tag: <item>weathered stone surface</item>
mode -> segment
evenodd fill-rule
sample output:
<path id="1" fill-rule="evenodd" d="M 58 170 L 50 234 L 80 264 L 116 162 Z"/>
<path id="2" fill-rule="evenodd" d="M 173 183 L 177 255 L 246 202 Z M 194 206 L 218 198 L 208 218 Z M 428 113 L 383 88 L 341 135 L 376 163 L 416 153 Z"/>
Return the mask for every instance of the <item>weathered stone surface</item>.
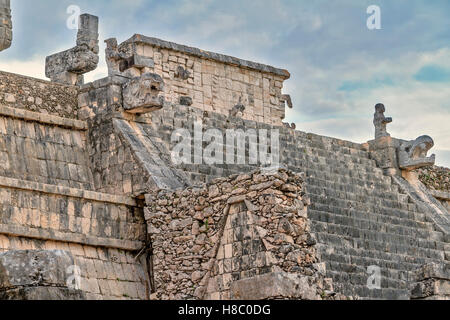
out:
<path id="1" fill-rule="evenodd" d="M 0 52 L 10 47 L 12 42 L 12 22 L 11 17 L 10 0 L 0 0 Z"/>
<path id="2" fill-rule="evenodd" d="M 434 146 L 434 142 L 432 138 L 428 136 L 421 136 L 415 140 L 402 143 L 399 148 L 398 152 L 399 162 L 399 168 L 410 171 L 423 167 L 432 166 L 435 164 L 435 155 L 428 157 L 427 156 L 428 151 Z"/>
<path id="3" fill-rule="evenodd" d="M 176 75 L 174 76 L 183 80 L 187 80 L 190 76 L 190 72 L 185 69 L 184 67 L 180 66 L 178 66 L 178 67 L 174 75 Z"/>
<path id="4" fill-rule="evenodd" d="M 271 124 L 280 125 L 285 116 L 286 104 L 282 94 L 283 82 L 290 76 L 287 71 L 251 62 L 169 42 L 139 35 L 135 35 L 129 40 L 119 45 L 119 52 L 126 57 L 139 56 L 146 57 L 154 62 L 152 66 L 142 69 L 132 67 L 122 73 L 129 77 L 135 77 L 147 72 L 156 73 L 163 78 L 166 88 L 164 95 L 167 102 L 178 104 L 181 97 L 192 97 L 192 106 L 207 112 L 214 112 L 228 116 L 235 105 L 240 104 L 247 106 L 241 118 Z"/>
<path id="5" fill-rule="evenodd" d="M 160 94 L 164 89 L 164 83 L 161 77 L 156 74 L 145 73 L 142 76 L 132 79 L 123 85 L 123 106 L 126 111 L 132 113 L 145 113 L 157 110 L 162 108 L 164 104 L 164 97 Z"/>
<path id="6" fill-rule="evenodd" d="M 204 185 L 173 192 L 163 191 L 146 196 L 147 212 L 146 216 L 153 242 L 155 259 L 156 298 L 161 299 L 235 299 L 296 298 L 313 299 L 332 298 L 332 289 L 321 273 L 314 268 L 313 264 L 319 262 L 316 256 L 315 243 L 310 241 L 308 219 L 297 208 L 296 202 L 301 200 L 300 194 L 303 189 L 303 181 L 300 175 L 281 169 L 273 175 L 267 175 L 260 171 L 244 175 L 237 175 Z M 263 282 L 270 286 L 275 283 L 279 287 L 256 293 L 259 289 L 233 297 L 230 290 L 234 282 L 249 279 L 259 285 L 264 286 Z M 283 177 L 289 184 L 275 183 L 273 194 L 266 193 L 267 189 L 261 188 L 253 192 L 251 186 L 257 183 L 263 184 L 274 180 L 275 176 Z M 255 279 L 255 275 L 273 274 L 273 281 L 266 280 L 265 275 Z M 294 197 L 286 196 L 291 192 Z M 170 209 L 170 215 L 164 213 Z"/>
<path id="7" fill-rule="evenodd" d="M 246 109 L 244 105 L 240 103 L 236 105 L 235 105 L 230 112 L 230 117 L 235 117 L 242 118 L 245 110 Z"/>
<path id="8" fill-rule="evenodd" d="M 412 273 L 413 278 L 417 281 L 412 287 L 411 294 L 411 299 L 430 300 L 450 300 L 450 265 L 443 263 L 438 264 L 434 263 L 424 265 L 424 266 Z"/>
<path id="9" fill-rule="evenodd" d="M 388 123 L 392 123 L 392 118 L 386 118 L 384 114 L 385 110 L 385 106 L 382 104 L 377 104 L 375 107 L 376 111 L 374 117 L 375 135 L 375 139 L 378 139 L 383 137 L 390 136 L 387 132 L 386 128 Z"/>
<path id="10" fill-rule="evenodd" d="M 113 76 L 119 74 L 120 74 L 119 65 L 120 67 L 120 61 L 125 58 L 123 54 L 121 54 L 118 50 L 118 46 L 117 39 L 115 38 L 111 38 L 104 41 L 106 44 L 105 54 L 105 58 L 107 63 L 108 70 L 108 74 L 109 76 Z"/>
<path id="11" fill-rule="evenodd" d="M 70 253 L 63 251 L 56 250 L 54 251 L 10 251 L 6 253 L 0 254 L 0 299 L 13 300 L 19 299 L 26 300 L 52 300 L 83 299 L 83 294 L 68 282 L 68 271 L 70 267 L 74 265 L 74 259 Z"/>
<path id="12" fill-rule="evenodd" d="M 153 59 L 138 54 L 134 54 L 130 57 L 126 57 L 121 60 L 119 65 L 119 69 L 122 73 L 123 72 L 131 68 L 136 68 L 141 70 L 144 69 L 152 68 L 154 67 L 154 63 Z M 125 56 L 122 52 L 121 56 Z"/>
<path id="13" fill-rule="evenodd" d="M 67 277 L 66 272 L 67 268 L 75 264 L 73 258 L 68 252 L 62 251 L 10 251 L 0 255 L 0 288 L 4 290 L 12 287 L 31 286 L 66 286 Z"/>
<path id="14" fill-rule="evenodd" d="M 98 32 L 98 17 L 86 14 L 82 14 L 79 19 L 79 28 L 77 38 L 77 44 L 74 48 L 58 53 L 51 55 L 46 58 L 46 76 L 55 82 L 73 85 L 77 84 L 79 85 L 83 84 L 83 74 L 92 71 L 96 69 L 99 61 Z"/>
<path id="15" fill-rule="evenodd" d="M 319 300 L 322 298 L 318 294 L 318 290 L 317 285 L 313 284 L 310 277 L 282 272 L 275 273 L 270 273 L 243 280 L 236 281 L 231 284 L 231 299 L 236 300 L 261 300 L 284 299 L 315 300 Z"/>
<path id="16" fill-rule="evenodd" d="M 450 169 L 443 167 L 434 166 L 430 167 L 422 168 L 418 169 L 419 177 L 420 181 L 430 189 L 432 190 L 441 191 L 445 192 L 450 193 Z"/>

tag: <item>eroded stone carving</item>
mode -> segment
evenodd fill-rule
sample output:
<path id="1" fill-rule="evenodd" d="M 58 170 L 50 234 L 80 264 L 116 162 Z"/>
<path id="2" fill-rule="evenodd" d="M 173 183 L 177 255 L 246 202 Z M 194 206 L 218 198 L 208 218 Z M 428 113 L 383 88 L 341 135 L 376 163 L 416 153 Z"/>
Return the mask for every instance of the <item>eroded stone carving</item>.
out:
<path id="1" fill-rule="evenodd" d="M 0 0 L 0 52 L 10 47 L 12 42 L 12 25 L 10 5 L 10 0 Z"/>
<path id="2" fill-rule="evenodd" d="M 174 76 L 183 80 L 187 80 L 190 76 L 190 72 L 186 70 L 181 66 L 178 66 L 177 70 L 176 71 Z"/>
<path id="3" fill-rule="evenodd" d="M 230 116 L 232 117 L 236 117 L 240 118 L 243 117 L 244 112 L 246 108 L 241 102 L 241 99 L 238 104 L 233 107 L 231 111 L 230 109 Z"/>
<path id="4" fill-rule="evenodd" d="M 108 74 L 109 76 L 113 76 L 121 73 L 119 69 L 120 65 L 120 61 L 124 59 L 125 58 L 122 53 L 119 52 L 118 47 L 118 43 L 116 38 L 111 38 L 104 41 L 106 43 L 105 56 L 106 61 L 108 69 Z"/>
<path id="5" fill-rule="evenodd" d="M 286 105 L 287 103 L 288 108 L 292 109 L 293 107 L 292 99 L 290 95 L 286 94 L 285 94 L 283 95 L 282 95 L 280 100 Z"/>
<path id="6" fill-rule="evenodd" d="M 435 157 L 434 153 L 431 157 L 427 157 L 428 151 L 434 146 L 434 142 L 432 138 L 428 136 L 421 136 L 415 140 L 402 143 L 399 148 L 399 154 L 398 152 L 399 162 L 399 168 L 410 171 L 422 167 L 431 166 L 435 164 Z"/>
<path id="7" fill-rule="evenodd" d="M 386 118 L 384 114 L 385 110 L 385 106 L 382 104 L 377 104 L 375 107 L 376 111 L 374 115 L 374 123 L 373 121 L 375 128 L 375 139 L 377 139 L 390 136 L 390 135 L 387 131 L 387 124 L 392 123 L 392 118 Z"/>
<path id="8" fill-rule="evenodd" d="M 77 38 L 76 47 L 62 52 L 51 55 L 46 58 L 46 76 L 55 82 L 73 85 L 77 84 L 79 85 L 83 83 L 83 74 L 92 71 L 96 69 L 99 61 L 98 30 L 98 17 L 87 14 L 82 14 L 79 19 L 79 28 Z"/>
<path id="9" fill-rule="evenodd" d="M 145 113 L 157 110 L 162 108 L 164 104 L 164 96 L 161 94 L 164 89 L 164 84 L 163 80 L 159 75 L 151 73 L 146 73 L 141 76 L 131 79 L 123 85 L 123 104 L 125 111 L 132 113 Z"/>
<path id="10" fill-rule="evenodd" d="M 187 96 L 181 96 L 180 99 L 180 105 L 188 106 L 192 106 L 193 102 L 193 99 L 191 97 Z"/>

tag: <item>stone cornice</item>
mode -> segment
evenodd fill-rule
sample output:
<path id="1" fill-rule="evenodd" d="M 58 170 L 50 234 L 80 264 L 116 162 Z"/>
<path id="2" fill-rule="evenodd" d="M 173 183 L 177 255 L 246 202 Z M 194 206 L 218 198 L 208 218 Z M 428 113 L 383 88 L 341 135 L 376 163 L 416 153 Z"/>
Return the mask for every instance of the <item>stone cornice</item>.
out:
<path id="1" fill-rule="evenodd" d="M 172 50 L 201 58 L 220 62 L 226 64 L 236 66 L 243 68 L 276 75 L 282 77 L 286 80 L 290 78 L 290 73 L 286 70 L 277 68 L 267 65 L 245 60 L 234 57 L 212 52 L 206 51 L 193 47 L 186 46 L 163 40 L 138 34 L 135 35 L 123 43 L 124 44 L 130 43 L 145 44 L 164 49 Z"/>

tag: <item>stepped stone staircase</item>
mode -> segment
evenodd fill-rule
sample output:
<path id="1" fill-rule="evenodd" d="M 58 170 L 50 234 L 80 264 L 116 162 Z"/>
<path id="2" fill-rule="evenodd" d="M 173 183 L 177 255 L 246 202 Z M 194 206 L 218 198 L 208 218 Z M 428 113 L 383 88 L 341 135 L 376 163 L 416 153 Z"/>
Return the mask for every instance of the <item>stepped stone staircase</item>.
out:
<path id="1" fill-rule="evenodd" d="M 449 236 L 439 231 L 425 211 L 421 210 L 407 194 L 403 193 L 398 185 L 378 167 L 375 161 L 371 159 L 368 151 L 360 144 L 284 128 L 275 127 L 280 132 L 280 162 L 290 170 L 305 173 L 307 180 L 307 193 L 310 198 L 309 217 L 312 223 L 312 231 L 316 234 L 317 246 L 322 261 L 326 263 L 328 276 L 334 280 L 335 290 L 348 296 L 358 297 L 362 299 L 409 299 L 410 295 L 411 272 L 428 263 L 435 262 L 448 263 L 450 258 L 450 247 Z M 176 122 L 191 131 L 193 122 L 201 116 L 195 115 L 195 110 L 181 114 L 177 109 L 166 110 L 153 114 L 152 126 L 147 129 L 160 137 L 167 145 L 167 150 L 171 150 L 170 135 Z M 227 176 L 241 172 L 252 172 L 256 167 L 247 165 L 182 165 L 177 168 L 186 172 L 193 182 L 207 181 L 222 176 Z M 236 128 L 249 129 L 270 129 L 274 127 L 259 123 L 239 120 L 227 122 L 226 118 L 210 114 L 208 118 L 202 118 L 205 127 L 226 128 L 232 125 Z M 368 282 L 369 276 L 368 266 L 378 266 L 381 271 L 381 289 L 369 289 Z"/>
<path id="2" fill-rule="evenodd" d="M 389 176 L 385 176 L 361 145 L 340 140 L 305 133 L 297 143 L 304 152 L 302 160 L 295 164 L 307 174 L 307 191 L 312 203 L 309 209 L 309 217 L 312 222 L 312 231 L 316 234 L 320 256 L 327 266 L 327 276 L 333 278 L 337 291 L 349 296 L 357 296 L 363 299 L 409 299 L 409 271 L 413 271 L 427 263 L 448 261 L 450 250 L 450 244 L 444 234 L 435 230 L 435 227 L 411 200 L 408 195 L 402 194 Z M 366 272 L 369 266 L 378 266 L 382 271 L 381 289 L 369 289 L 367 282 L 370 275 Z"/>

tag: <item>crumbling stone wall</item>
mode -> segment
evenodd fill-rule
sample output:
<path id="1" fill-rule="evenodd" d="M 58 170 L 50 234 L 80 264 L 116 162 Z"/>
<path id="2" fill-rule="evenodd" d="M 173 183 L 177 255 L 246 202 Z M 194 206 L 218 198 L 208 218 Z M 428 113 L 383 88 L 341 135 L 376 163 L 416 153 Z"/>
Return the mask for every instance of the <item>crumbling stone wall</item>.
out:
<path id="1" fill-rule="evenodd" d="M 78 108 L 77 103 L 77 97 L 78 91 L 77 87 L 58 84 L 46 81 L 15 74 L 0 71 L 0 104 L 15 108 L 38 112 L 44 115 L 46 114 L 59 116 L 71 119 L 77 119 Z"/>
<path id="2" fill-rule="evenodd" d="M 304 177 L 281 169 L 271 173 L 258 171 L 251 174 L 236 175 L 184 190 L 173 192 L 163 191 L 145 196 L 147 204 L 145 215 L 154 250 L 154 273 L 156 288 L 155 299 L 230 299 L 230 287 L 233 282 L 277 271 L 311 276 L 310 281 L 315 284 L 313 297 L 320 299 L 330 287 L 328 281 L 317 275 L 319 267 L 314 246 L 315 242 L 309 231 L 306 208 L 310 201 L 302 195 Z"/>
<path id="3" fill-rule="evenodd" d="M 198 49 L 192 48 L 161 40 L 140 35 L 136 35 L 127 41 L 120 45 L 119 49 L 124 56 L 137 55 L 154 60 L 154 66 L 139 70 L 135 68 L 128 71 L 131 75 L 138 76 L 142 72 L 152 72 L 161 76 L 165 83 L 165 97 L 167 101 L 178 104 L 183 97 L 189 97 L 193 106 L 205 111 L 213 111 L 228 116 L 233 108 L 238 105 L 244 105 L 243 118 L 271 124 L 281 125 L 285 115 L 285 102 L 282 94 L 283 82 L 291 76 L 287 71 L 264 65 Z"/>
<path id="4" fill-rule="evenodd" d="M 450 192 L 450 169 L 443 167 L 434 166 L 430 167 L 423 168 L 418 170 L 419 176 L 420 181 L 428 187 L 429 189 L 439 191 Z"/>

